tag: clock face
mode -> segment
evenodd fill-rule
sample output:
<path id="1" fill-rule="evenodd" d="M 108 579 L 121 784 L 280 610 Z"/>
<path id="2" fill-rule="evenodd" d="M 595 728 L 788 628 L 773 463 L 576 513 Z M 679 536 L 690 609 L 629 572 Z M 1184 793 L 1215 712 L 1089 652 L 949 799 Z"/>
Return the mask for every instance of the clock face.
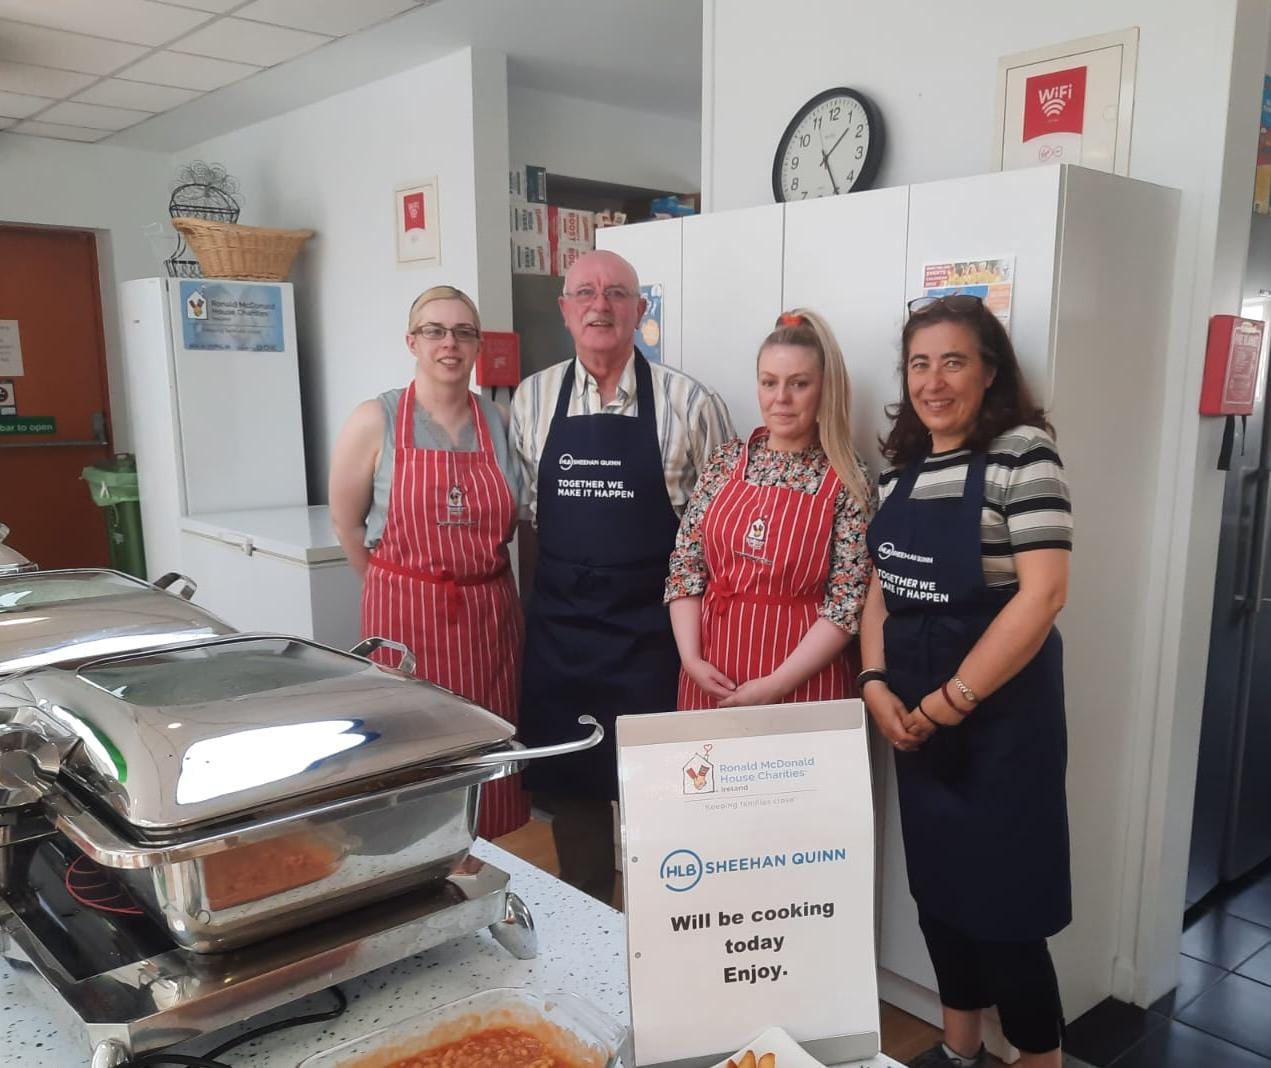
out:
<path id="1" fill-rule="evenodd" d="M 778 145 L 773 167 L 773 192 L 778 201 L 794 201 L 838 194 L 870 187 L 882 154 L 882 125 L 878 110 L 861 94 L 845 87 L 824 91 L 804 105 L 787 127 Z"/>

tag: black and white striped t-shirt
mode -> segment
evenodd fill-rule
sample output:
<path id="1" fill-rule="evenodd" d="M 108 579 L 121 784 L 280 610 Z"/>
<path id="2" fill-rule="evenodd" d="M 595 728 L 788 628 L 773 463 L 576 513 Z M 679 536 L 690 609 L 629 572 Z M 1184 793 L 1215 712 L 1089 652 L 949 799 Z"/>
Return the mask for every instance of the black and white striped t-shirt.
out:
<path id="1" fill-rule="evenodd" d="M 993 587 L 1010 586 L 1017 582 L 1014 553 L 1045 548 L 1071 549 L 1073 523 L 1068 485 L 1053 438 L 1040 428 L 1020 425 L 995 438 L 989 445 L 985 473 L 985 497 L 981 523 L 982 558 L 986 584 Z M 929 455 L 923 462 L 912 493 L 914 500 L 960 498 L 964 490 L 970 452 L 961 449 Z M 883 473 L 879 483 L 880 503 L 885 503 L 901 472 L 893 468 Z"/>

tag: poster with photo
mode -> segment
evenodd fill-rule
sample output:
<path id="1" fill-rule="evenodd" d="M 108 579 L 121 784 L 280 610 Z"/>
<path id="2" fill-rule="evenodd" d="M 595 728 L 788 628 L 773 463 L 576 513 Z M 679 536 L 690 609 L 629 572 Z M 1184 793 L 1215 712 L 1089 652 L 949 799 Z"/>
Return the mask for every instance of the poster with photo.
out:
<path id="1" fill-rule="evenodd" d="M 969 294 L 979 297 L 1009 331 L 1013 292 L 1014 257 L 997 257 L 978 260 L 964 260 L 925 264 L 923 270 L 923 296 L 940 297 L 955 294 Z"/>

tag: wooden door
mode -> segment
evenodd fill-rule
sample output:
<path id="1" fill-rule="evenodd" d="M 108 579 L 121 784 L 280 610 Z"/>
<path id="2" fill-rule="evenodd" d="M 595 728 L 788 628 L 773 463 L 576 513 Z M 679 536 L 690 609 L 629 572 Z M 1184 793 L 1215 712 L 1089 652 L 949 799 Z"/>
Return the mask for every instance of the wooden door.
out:
<path id="1" fill-rule="evenodd" d="M 0 226 L 0 395 L 9 401 L 0 413 L 0 520 L 12 529 L 6 542 L 44 568 L 107 565 L 109 556 L 105 518 L 80 476 L 82 469 L 111 456 L 105 353 L 95 237 L 90 232 Z M 21 358 L 13 347 L 16 333 Z"/>

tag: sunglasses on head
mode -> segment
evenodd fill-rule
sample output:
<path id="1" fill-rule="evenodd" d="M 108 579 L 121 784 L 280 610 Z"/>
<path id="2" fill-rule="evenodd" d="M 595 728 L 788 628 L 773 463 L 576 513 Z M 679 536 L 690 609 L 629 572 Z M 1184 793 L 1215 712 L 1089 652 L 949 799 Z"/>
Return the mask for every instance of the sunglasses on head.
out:
<path id="1" fill-rule="evenodd" d="M 980 295 L 962 293 L 939 296 L 923 296 L 915 298 L 907 302 L 907 308 L 911 317 L 928 312 L 938 306 L 944 306 L 955 312 L 966 313 L 971 313 L 983 306 L 983 299 Z"/>

